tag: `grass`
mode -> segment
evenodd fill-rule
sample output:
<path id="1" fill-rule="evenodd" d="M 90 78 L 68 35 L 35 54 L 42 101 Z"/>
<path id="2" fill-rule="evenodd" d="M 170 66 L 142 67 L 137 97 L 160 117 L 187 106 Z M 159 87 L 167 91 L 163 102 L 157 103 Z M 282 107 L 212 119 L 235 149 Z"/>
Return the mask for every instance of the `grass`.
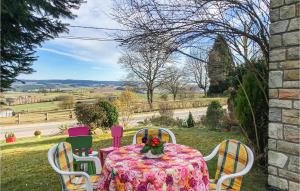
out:
<path id="1" fill-rule="evenodd" d="M 16 112 L 26 111 L 26 112 L 43 111 L 59 109 L 59 105 L 58 107 L 59 101 L 51 101 L 53 102 L 48 102 L 34 103 L 28 104 L 16 105 L 9 107 L 12 109 Z"/>
<path id="2" fill-rule="evenodd" d="M 47 137 L 39 139 L 35 138 L 30 138 L 18 139 L 17 142 L 9 144 L 1 143 L 1 186 L 2 190 L 20 190 L 24 191 L 45 190 L 60 190 L 60 185 L 58 176 L 51 168 L 47 160 L 47 151 L 52 145 L 65 140 L 66 136 L 56 136 L 54 137 Z M 228 133 L 213 131 L 206 129 L 197 129 L 199 128 L 189 129 L 177 128 L 172 130 L 176 137 L 178 143 L 190 146 L 199 150 L 204 155 L 208 155 L 218 143 L 225 139 L 232 138 L 244 141 L 243 136 L 232 133 Z M 253 191 L 265 191 L 266 175 L 263 170 L 255 166 L 254 166 L 250 173 L 244 178 L 242 190 Z M 104 135 L 94 136 L 93 145 L 93 149 L 96 150 L 100 147 L 106 147 L 111 145 L 111 139 L 110 134 L 102 134 Z M 129 129 L 124 132 L 124 136 L 122 140 L 122 145 L 127 145 L 131 144 L 133 135 L 138 129 Z M 215 171 L 216 159 L 208 162 L 208 167 L 210 171 L 210 176 L 213 177 Z"/>

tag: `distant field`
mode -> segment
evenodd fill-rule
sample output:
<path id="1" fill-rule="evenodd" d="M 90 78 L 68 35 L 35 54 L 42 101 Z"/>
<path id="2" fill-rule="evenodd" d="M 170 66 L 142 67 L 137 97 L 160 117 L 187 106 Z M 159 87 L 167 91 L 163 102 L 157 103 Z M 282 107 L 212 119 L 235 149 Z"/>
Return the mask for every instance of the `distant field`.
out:
<path id="1" fill-rule="evenodd" d="M 35 103 L 29 104 L 17 105 L 9 107 L 10 108 L 14 110 L 15 112 L 19 112 L 23 111 L 28 112 L 39 111 L 43 111 L 59 109 L 59 105 L 58 107 L 59 101 L 55 101 L 53 102 L 47 102 Z"/>

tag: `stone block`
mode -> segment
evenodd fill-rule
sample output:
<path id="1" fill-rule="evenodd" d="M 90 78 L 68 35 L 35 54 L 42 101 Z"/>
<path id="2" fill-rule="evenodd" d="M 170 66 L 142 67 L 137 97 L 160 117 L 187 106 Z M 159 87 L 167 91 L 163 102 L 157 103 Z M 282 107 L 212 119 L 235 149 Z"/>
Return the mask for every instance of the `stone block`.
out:
<path id="1" fill-rule="evenodd" d="M 300 56 L 299 58 L 299 51 L 300 51 L 299 47 L 291 47 L 293 48 L 288 48 L 287 58 L 290 60 L 299 60 Z"/>
<path id="2" fill-rule="evenodd" d="M 284 0 L 272 0 L 270 3 L 270 7 L 273 8 L 279 7 L 283 5 L 284 4 Z"/>
<path id="3" fill-rule="evenodd" d="M 270 38 L 270 48 L 274 48 L 277 47 L 282 46 L 282 36 L 280 35 L 272 35 Z"/>
<path id="4" fill-rule="evenodd" d="M 292 143 L 284 141 L 278 140 L 277 143 L 277 151 L 278 151 L 290 154 L 299 155 L 300 151 L 300 145 L 296 143 Z"/>
<path id="5" fill-rule="evenodd" d="M 273 107 L 286 108 L 292 108 L 292 101 L 290 100 L 285 100 L 273 99 L 269 99 L 269 107 Z"/>
<path id="6" fill-rule="evenodd" d="M 286 49 L 282 48 L 280 49 L 275 49 L 270 51 L 270 62 L 278 61 L 282 61 L 286 59 Z"/>
<path id="7" fill-rule="evenodd" d="M 289 159 L 288 167 L 287 167 L 289 171 L 296 172 L 296 173 L 300 173 L 300 157 L 298 156 L 290 156 L 290 161 Z"/>
<path id="8" fill-rule="evenodd" d="M 284 81 L 283 84 L 283 88 L 299 88 L 300 86 L 300 81 Z"/>
<path id="9" fill-rule="evenodd" d="M 289 22 L 288 20 L 282 20 L 284 21 L 279 21 L 271 23 L 270 28 L 270 33 L 273 34 L 281 33 L 286 31 L 288 26 Z"/>
<path id="10" fill-rule="evenodd" d="M 295 125 L 284 125 L 284 139 L 291 142 L 299 143 L 300 141 L 300 127 Z"/>
<path id="11" fill-rule="evenodd" d="M 291 60 L 289 61 L 284 61 L 279 63 L 279 68 L 282 69 L 299 69 L 300 67 L 300 61 L 298 60 Z"/>
<path id="12" fill-rule="evenodd" d="M 299 73 L 300 74 L 298 69 L 294 69 L 292 70 L 284 70 L 284 78 L 282 78 L 286 81 L 295 81 L 300 79 Z"/>
<path id="13" fill-rule="evenodd" d="M 289 181 L 289 191 L 299 191 L 300 189 L 300 184 L 295 182 Z"/>
<path id="14" fill-rule="evenodd" d="M 281 109 L 279 108 L 270 108 L 269 111 L 269 121 L 274 122 L 280 122 L 282 118 L 280 117 L 282 116 Z"/>
<path id="15" fill-rule="evenodd" d="M 291 4 L 293 5 L 284 6 L 280 7 L 280 19 L 287 19 L 295 17 L 296 13 L 295 4 Z"/>
<path id="16" fill-rule="evenodd" d="M 269 89 L 269 98 L 277 98 L 278 96 L 278 89 Z"/>
<path id="17" fill-rule="evenodd" d="M 269 125 L 268 134 L 270 138 L 279 139 L 283 139 L 283 125 L 280 123 L 269 123 Z"/>
<path id="18" fill-rule="evenodd" d="M 299 117 L 299 110 L 295 109 L 283 109 L 282 112 L 282 120 L 284 123 L 293 124 L 297 125 L 300 124 Z"/>
<path id="19" fill-rule="evenodd" d="M 273 166 L 268 166 L 268 173 L 272 175 L 278 175 L 277 170 L 277 168 Z"/>
<path id="20" fill-rule="evenodd" d="M 300 41 L 300 35 L 299 31 L 297 31 L 295 32 L 284 33 L 283 35 L 283 38 L 282 38 L 284 46 L 285 45 L 298 45 Z"/>
<path id="21" fill-rule="evenodd" d="M 269 62 L 269 70 L 278 70 L 279 62 Z"/>
<path id="22" fill-rule="evenodd" d="M 271 175 L 269 175 L 268 178 L 268 184 L 271 186 L 273 186 L 282 190 L 288 190 L 288 183 L 286 179 L 281 178 Z"/>
<path id="23" fill-rule="evenodd" d="M 276 140 L 274 139 L 268 139 L 268 148 L 272 150 L 276 150 Z"/>
<path id="24" fill-rule="evenodd" d="M 271 9 L 270 12 L 270 18 L 271 22 L 274 22 L 280 20 L 280 11 L 279 10 L 281 9 L 278 8 L 276 9 Z"/>
<path id="25" fill-rule="evenodd" d="M 288 27 L 288 31 L 299 30 L 300 24 L 300 18 L 298 17 L 296 18 L 294 18 L 290 20 L 290 23 Z"/>
<path id="26" fill-rule="evenodd" d="M 279 91 L 278 97 L 281 99 L 294 99 L 296 100 L 300 98 L 300 89 L 281 89 L 277 90 Z"/>
<path id="27" fill-rule="evenodd" d="M 297 173 L 292 172 L 282 169 L 278 169 L 278 173 L 280 177 L 287 178 L 285 179 L 291 180 L 295 182 L 299 182 L 300 175 Z"/>
<path id="28" fill-rule="evenodd" d="M 272 88 L 282 87 L 282 80 L 283 72 L 281 71 L 270 71 L 269 74 L 269 87 Z"/>
<path id="29" fill-rule="evenodd" d="M 284 167 L 288 159 L 288 156 L 282 153 L 277 152 L 273 151 L 270 151 L 269 149 L 268 154 L 268 164 L 271 165 L 282 168 Z"/>
<path id="30" fill-rule="evenodd" d="M 299 109 L 300 111 L 300 101 L 293 101 L 293 108 L 295 109 Z"/>
<path id="31" fill-rule="evenodd" d="M 300 1 L 298 0 L 285 0 L 285 4 L 287 4 L 296 3 Z"/>

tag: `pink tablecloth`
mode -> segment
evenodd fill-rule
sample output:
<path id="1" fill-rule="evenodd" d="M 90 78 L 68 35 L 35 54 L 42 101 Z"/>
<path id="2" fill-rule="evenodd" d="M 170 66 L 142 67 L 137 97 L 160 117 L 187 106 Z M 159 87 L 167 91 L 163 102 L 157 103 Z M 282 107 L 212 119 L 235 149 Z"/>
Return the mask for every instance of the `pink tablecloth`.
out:
<path id="1" fill-rule="evenodd" d="M 103 169 L 103 177 L 99 186 L 99 190 L 122 191 L 134 190 L 135 191 L 178 191 L 209 191 L 209 173 L 205 162 L 200 152 L 190 147 L 177 144 L 166 144 L 164 149 L 165 153 L 163 157 L 159 159 L 148 159 L 144 158 L 140 151 L 143 145 L 132 145 L 121 148 L 109 154 L 106 159 Z"/>

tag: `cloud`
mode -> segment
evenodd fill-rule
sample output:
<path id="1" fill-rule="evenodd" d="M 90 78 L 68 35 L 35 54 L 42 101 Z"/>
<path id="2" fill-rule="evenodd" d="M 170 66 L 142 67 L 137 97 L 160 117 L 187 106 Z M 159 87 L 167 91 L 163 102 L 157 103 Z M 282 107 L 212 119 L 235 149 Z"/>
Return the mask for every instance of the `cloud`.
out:
<path id="1" fill-rule="evenodd" d="M 83 61 L 92 62 L 93 60 L 89 58 L 82 56 L 76 55 L 72 53 L 62 52 L 64 51 L 59 51 L 54 49 L 46 48 L 39 48 L 38 50 L 44 51 L 56 54 L 65 56 L 73 58 L 79 60 Z"/>

